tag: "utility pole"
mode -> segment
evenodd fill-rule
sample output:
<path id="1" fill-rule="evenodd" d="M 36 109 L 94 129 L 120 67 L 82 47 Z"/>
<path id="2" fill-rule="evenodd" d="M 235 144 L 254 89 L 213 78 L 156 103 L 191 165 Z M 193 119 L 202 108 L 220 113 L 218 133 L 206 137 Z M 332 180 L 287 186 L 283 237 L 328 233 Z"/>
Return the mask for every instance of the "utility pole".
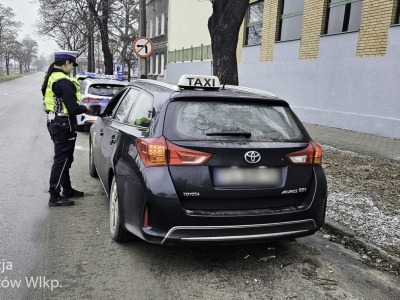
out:
<path id="1" fill-rule="evenodd" d="M 140 0 L 139 4 L 140 14 L 140 21 L 139 26 L 140 28 L 139 33 L 140 31 L 140 36 L 146 36 L 146 0 Z M 147 69 L 147 59 L 145 58 L 138 58 L 139 60 L 140 75 L 146 75 L 146 77 L 148 72 Z"/>

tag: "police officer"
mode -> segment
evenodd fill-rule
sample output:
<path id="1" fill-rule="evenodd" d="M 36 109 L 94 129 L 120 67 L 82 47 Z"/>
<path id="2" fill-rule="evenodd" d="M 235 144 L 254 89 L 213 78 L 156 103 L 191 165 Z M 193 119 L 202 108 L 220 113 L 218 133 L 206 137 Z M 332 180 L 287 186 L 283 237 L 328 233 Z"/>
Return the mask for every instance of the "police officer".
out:
<path id="1" fill-rule="evenodd" d="M 87 112 L 87 106 L 79 105 L 80 101 L 80 87 L 78 81 L 69 76 L 74 66 L 78 66 L 76 59 L 78 52 L 74 51 L 59 51 L 54 53 L 54 62 L 50 65 L 45 77 L 41 90 L 44 98 L 44 104 L 47 115 L 47 127 L 54 145 L 54 160 L 50 176 L 50 189 L 49 187 L 50 198 L 48 204 L 50 206 L 69 206 L 74 204 L 74 201 L 69 199 L 75 197 L 83 197 L 84 193 L 80 191 L 73 189 L 70 180 L 69 170 L 73 161 L 73 156 L 75 145 L 77 135 L 75 131 L 76 125 L 76 115 Z M 62 195 L 60 193 L 62 187 Z"/>

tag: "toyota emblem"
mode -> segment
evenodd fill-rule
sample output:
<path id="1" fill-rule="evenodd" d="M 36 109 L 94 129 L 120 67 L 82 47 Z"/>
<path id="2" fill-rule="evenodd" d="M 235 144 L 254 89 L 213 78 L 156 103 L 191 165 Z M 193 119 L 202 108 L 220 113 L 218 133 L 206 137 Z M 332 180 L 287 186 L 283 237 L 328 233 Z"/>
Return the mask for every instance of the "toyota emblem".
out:
<path id="1" fill-rule="evenodd" d="M 249 151 L 245 153 L 244 158 L 247 163 L 252 163 L 250 164 L 258 163 L 261 159 L 261 154 L 256 151 Z"/>

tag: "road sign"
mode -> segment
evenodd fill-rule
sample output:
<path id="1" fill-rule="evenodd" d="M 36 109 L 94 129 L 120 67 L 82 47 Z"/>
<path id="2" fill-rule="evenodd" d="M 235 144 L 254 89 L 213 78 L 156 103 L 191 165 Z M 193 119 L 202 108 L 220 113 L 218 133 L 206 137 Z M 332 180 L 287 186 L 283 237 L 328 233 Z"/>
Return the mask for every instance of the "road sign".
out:
<path id="1" fill-rule="evenodd" d="M 150 39 L 146 37 L 139 37 L 135 39 L 133 43 L 133 50 L 135 54 L 139 57 L 144 58 L 151 56 L 154 50 L 154 45 Z"/>

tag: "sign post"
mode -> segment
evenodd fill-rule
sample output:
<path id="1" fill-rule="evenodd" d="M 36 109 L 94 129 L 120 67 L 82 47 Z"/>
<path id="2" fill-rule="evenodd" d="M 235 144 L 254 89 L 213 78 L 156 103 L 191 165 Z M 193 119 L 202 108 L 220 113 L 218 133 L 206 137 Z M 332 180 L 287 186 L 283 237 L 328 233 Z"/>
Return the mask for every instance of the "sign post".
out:
<path id="1" fill-rule="evenodd" d="M 145 37 L 139 37 L 135 39 L 132 46 L 133 48 L 134 53 L 139 57 L 142 58 L 146 58 L 151 56 L 154 50 L 154 45 L 152 41 L 149 38 Z"/>

